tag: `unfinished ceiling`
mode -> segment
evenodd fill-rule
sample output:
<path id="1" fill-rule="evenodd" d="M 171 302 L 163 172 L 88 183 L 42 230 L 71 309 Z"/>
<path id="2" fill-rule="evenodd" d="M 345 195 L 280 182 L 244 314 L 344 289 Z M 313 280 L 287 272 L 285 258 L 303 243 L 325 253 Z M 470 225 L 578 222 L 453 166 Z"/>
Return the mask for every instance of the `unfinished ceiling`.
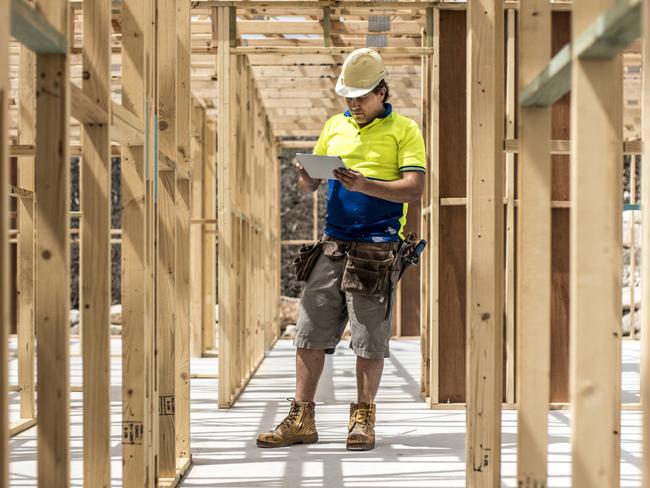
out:
<path id="1" fill-rule="evenodd" d="M 392 7 L 378 9 L 358 6 L 361 2 L 327 2 L 315 0 L 290 2 L 281 1 L 278 6 L 271 6 L 272 2 L 226 2 L 241 5 L 237 10 L 237 50 L 249 60 L 275 136 L 284 140 L 316 138 L 328 117 L 344 109 L 344 103 L 334 92 L 335 83 L 346 55 L 352 48 L 367 46 L 386 48 L 411 48 L 412 52 L 402 49 L 400 54 L 385 54 L 392 100 L 396 111 L 419 121 L 421 89 L 421 50 L 426 20 L 426 9 L 422 8 L 423 2 L 415 2 L 417 8 L 410 7 L 406 0 L 403 7 L 390 1 Z M 210 115 L 217 118 L 216 36 L 215 19 L 218 1 L 200 0 L 192 2 L 192 92 L 207 108 Z M 641 69 L 640 42 L 634 42 L 625 53 L 625 119 L 624 135 L 626 140 L 640 140 L 640 103 Z M 121 103 L 121 34 L 121 2 L 115 2 L 113 12 L 113 99 Z M 74 0 L 71 4 L 74 14 L 74 41 L 71 60 L 71 82 L 81 85 L 81 50 L 83 42 L 82 2 Z M 12 137 L 17 135 L 17 112 L 18 46 L 15 42 L 10 51 L 12 90 L 10 100 Z M 76 120 L 71 130 L 72 146 L 79 144 L 79 131 Z M 449 2 L 447 8 L 466 8 L 463 2 Z M 568 4 L 557 2 L 557 9 L 569 8 Z M 294 48 L 290 54 L 284 48 Z"/>

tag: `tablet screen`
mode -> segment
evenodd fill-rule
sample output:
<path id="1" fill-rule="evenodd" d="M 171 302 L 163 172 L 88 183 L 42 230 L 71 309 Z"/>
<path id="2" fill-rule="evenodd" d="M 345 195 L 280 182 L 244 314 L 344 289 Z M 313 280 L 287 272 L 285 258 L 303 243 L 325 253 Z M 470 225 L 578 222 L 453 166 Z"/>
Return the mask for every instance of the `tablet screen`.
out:
<path id="1" fill-rule="evenodd" d="M 310 177 L 316 179 L 334 179 L 333 171 L 338 168 L 344 168 L 345 165 L 342 159 L 338 156 L 331 156 L 307 154 L 302 154 L 296 154 L 296 158 L 305 169 Z"/>

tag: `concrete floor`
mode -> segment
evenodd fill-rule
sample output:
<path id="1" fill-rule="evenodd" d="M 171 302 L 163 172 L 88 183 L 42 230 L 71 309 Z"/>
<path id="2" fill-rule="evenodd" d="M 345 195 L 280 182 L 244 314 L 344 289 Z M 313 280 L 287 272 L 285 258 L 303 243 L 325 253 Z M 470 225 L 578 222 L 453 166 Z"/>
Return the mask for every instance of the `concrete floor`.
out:
<path id="1" fill-rule="evenodd" d="M 464 486 L 464 411 L 429 410 L 419 397 L 419 341 L 392 341 L 392 358 L 387 360 L 378 402 L 377 449 L 362 453 L 347 452 L 344 447 L 349 402 L 355 399 L 354 357 L 346 345 L 340 345 L 334 356 L 328 358 L 317 396 L 317 424 L 321 440 L 317 444 L 277 449 L 259 449 L 254 445 L 257 432 L 274 427 L 286 414 L 294 383 L 294 352 L 290 342 L 280 341 L 267 357 L 234 408 L 222 411 L 216 408 L 217 380 L 192 379 L 192 446 L 194 465 L 182 486 L 189 487 L 287 488 L 302 487 L 432 487 L 451 488 Z M 549 487 L 570 487 L 569 411 L 554 411 L 549 414 Z M 640 413 L 625 411 L 622 416 L 621 487 L 640 487 Z M 11 486 L 36 486 L 35 441 L 36 429 L 32 429 L 11 440 Z M 505 487 L 515 487 L 516 453 L 516 411 L 505 411 L 503 415 L 502 467 Z M 121 487 L 120 404 L 120 366 L 118 357 L 113 359 L 113 441 L 112 486 Z M 639 342 L 625 341 L 623 356 L 623 401 L 639 402 Z M 81 393 L 73 393 L 71 406 L 72 486 L 82 486 Z M 197 373 L 216 373 L 216 359 L 205 358 L 192 361 L 192 372 Z M 71 366 L 73 385 L 81 382 L 80 358 L 74 357 Z M 12 395 L 12 416 L 16 417 L 17 395 Z M 120 340 L 114 340 L 115 353 L 119 353 Z M 12 377 L 16 365 L 12 362 Z"/>

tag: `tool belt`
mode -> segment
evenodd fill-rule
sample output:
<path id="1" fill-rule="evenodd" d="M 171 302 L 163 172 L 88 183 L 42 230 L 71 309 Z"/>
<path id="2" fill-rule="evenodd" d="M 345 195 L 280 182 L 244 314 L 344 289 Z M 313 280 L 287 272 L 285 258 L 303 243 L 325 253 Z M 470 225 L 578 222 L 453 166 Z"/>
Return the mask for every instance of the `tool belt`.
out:
<path id="1" fill-rule="evenodd" d="M 316 262 L 322 251 L 323 242 L 320 240 L 315 243 L 303 245 L 298 252 L 298 256 L 294 259 L 293 263 L 298 281 L 306 281 L 311 273 L 316 263 Z"/>
<path id="2" fill-rule="evenodd" d="M 334 239 L 326 235 L 316 243 L 302 246 L 294 260 L 297 278 L 300 282 L 307 280 L 321 252 L 332 261 L 346 259 L 345 266 L 341 282 L 341 291 L 354 293 L 365 296 L 377 297 L 381 303 L 388 299 L 388 312 L 389 314 L 392 294 L 406 268 L 410 265 L 417 264 L 418 257 L 426 245 L 426 241 L 418 242 L 415 234 L 409 234 L 404 241 L 392 243 L 375 243 L 342 241 Z"/>

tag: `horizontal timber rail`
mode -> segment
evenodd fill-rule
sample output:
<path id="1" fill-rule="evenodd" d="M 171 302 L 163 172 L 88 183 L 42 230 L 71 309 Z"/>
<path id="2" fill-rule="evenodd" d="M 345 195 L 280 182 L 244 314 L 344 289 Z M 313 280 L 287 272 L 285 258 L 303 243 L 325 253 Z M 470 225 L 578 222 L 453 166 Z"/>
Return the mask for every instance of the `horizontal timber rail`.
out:
<path id="1" fill-rule="evenodd" d="M 394 1 L 328 0 L 299 1 L 293 0 L 272 0 L 268 1 L 258 0 L 194 0 L 191 7 L 196 10 L 203 10 L 221 7 L 234 7 L 238 9 L 287 9 L 296 10 L 329 8 L 333 10 L 340 9 L 350 10 L 355 9 L 362 9 L 366 11 L 379 10 L 394 10 L 398 9 L 421 10 L 432 7 L 442 10 L 465 10 L 467 6 L 466 2 L 414 1 Z M 571 1 L 551 2 L 551 10 L 556 11 L 570 11 L 572 5 Z M 519 9 L 519 1 L 504 1 L 504 9 Z M 82 1 L 71 1 L 70 6 L 74 9 L 82 9 Z M 113 0 L 113 9 L 120 8 L 122 0 Z"/>
<path id="2" fill-rule="evenodd" d="M 320 8 L 371 9 L 379 10 L 410 9 L 425 9 L 429 7 L 433 7 L 444 10 L 465 10 L 468 5 L 464 2 L 416 1 L 409 2 L 391 1 L 353 1 L 331 0 L 297 1 L 278 0 L 274 1 L 244 0 L 235 1 L 219 0 L 199 0 L 192 3 L 194 9 L 205 9 L 217 7 L 235 7 L 241 9 L 277 8 L 306 9 Z M 563 11 L 571 9 L 571 2 L 556 2 L 551 4 L 551 9 Z M 519 1 L 504 1 L 504 9 L 519 9 Z"/>
<path id="3" fill-rule="evenodd" d="M 38 54 L 66 54 L 68 44 L 65 36 L 51 25 L 43 16 L 40 12 L 36 10 L 24 0 L 11 0 L 11 35 L 23 45 Z"/>

